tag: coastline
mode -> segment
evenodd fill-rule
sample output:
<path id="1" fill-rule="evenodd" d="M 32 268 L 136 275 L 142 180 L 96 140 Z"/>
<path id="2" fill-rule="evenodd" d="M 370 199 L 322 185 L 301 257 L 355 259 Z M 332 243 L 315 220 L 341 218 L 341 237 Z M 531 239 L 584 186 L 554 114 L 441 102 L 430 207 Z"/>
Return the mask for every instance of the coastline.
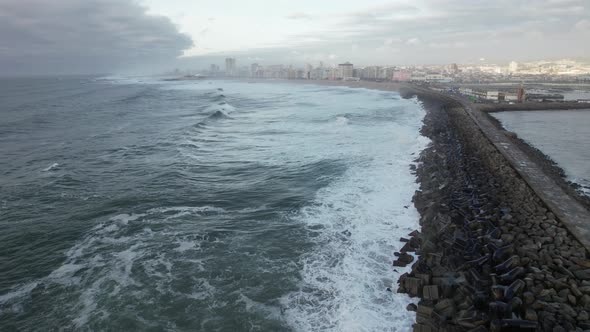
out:
<path id="1" fill-rule="evenodd" d="M 500 331 L 517 329 L 521 331 L 581 331 L 590 328 L 590 261 L 586 259 L 586 249 L 551 211 L 485 135 L 460 103 L 448 97 L 397 83 L 313 81 L 302 81 L 301 83 L 397 91 L 405 98 L 417 96 L 427 111 L 422 131 L 433 143 L 420 154 L 419 165 L 415 170 L 420 186 L 413 201 L 420 214 L 420 230 L 412 233 L 400 253 L 396 253 L 398 264 L 409 251 L 419 255 L 410 272 L 399 278 L 399 291 L 417 298 L 417 303 L 406 308 L 417 313 L 414 331 Z"/>
<path id="2" fill-rule="evenodd" d="M 438 110 L 431 107 L 425 120 L 424 132 L 434 143 L 420 155 L 421 165 L 416 172 L 422 189 L 415 196 L 415 204 L 421 214 L 421 234 L 417 237 L 421 244 L 417 252 L 421 255 L 411 273 L 401 278 L 399 290 L 421 298 L 417 308 L 417 323 L 415 330 L 421 331 L 454 330 L 500 331 L 511 328 L 522 330 L 565 331 L 589 328 L 590 288 L 589 262 L 585 258 L 585 249 L 543 203 L 485 136 L 460 105 L 447 101 Z"/>
<path id="3" fill-rule="evenodd" d="M 518 136 L 517 134 L 507 130 L 499 120 L 491 115 L 490 112 L 486 112 L 487 117 L 492 124 L 497 128 L 506 132 L 506 136 L 526 154 L 530 158 L 543 168 L 544 172 L 552 178 L 562 189 L 590 210 L 590 197 L 584 194 L 579 191 L 580 185 L 567 179 L 565 171 L 550 157 Z"/>

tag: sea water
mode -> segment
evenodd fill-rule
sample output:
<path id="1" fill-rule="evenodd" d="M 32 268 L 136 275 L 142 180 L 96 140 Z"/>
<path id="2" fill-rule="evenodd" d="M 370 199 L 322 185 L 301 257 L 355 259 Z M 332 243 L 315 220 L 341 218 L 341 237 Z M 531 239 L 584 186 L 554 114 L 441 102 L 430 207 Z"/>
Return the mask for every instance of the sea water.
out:
<path id="1" fill-rule="evenodd" d="M 57 78 L 4 79 L 0 81 L 0 256 L 0 329 L 43 330 L 53 329 L 207 331 L 408 331 L 415 317 L 404 309 L 412 299 L 396 293 L 398 276 L 410 269 L 392 267 L 393 253 L 402 247 L 399 238 L 418 228 L 418 215 L 410 199 L 419 187 L 409 167 L 429 141 L 419 133 L 425 113 L 417 99 L 403 99 L 395 92 L 276 82 L 254 83 L 216 80 L 165 82 L 151 78 Z"/>
<path id="2" fill-rule="evenodd" d="M 590 110 L 569 110 L 561 111 L 551 110 L 547 111 L 523 111 L 492 113 L 496 118 L 500 120 L 506 129 L 514 132 L 521 138 L 540 150 L 554 161 L 565 171 L 567 179 L 580 185 L 580 191 L 590 196 Z"/>

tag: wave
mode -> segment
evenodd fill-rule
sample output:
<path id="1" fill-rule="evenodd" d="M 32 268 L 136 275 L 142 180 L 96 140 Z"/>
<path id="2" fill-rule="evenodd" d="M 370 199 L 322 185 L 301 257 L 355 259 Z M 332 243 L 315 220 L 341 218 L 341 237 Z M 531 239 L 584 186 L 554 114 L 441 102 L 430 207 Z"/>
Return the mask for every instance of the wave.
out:
<path id="1" fill-rule="evenodd" d="M 404 309 L 412 301 L 406 294 L 397 294 L 386 289 L 397 289 L 396 280 L 411 267 L 392 268 L 393 252 L 399 251 L 403 244 L 396 239 L 419 227 L 417 210 L 404 206 L 411 206 L 412 194 L 419 188 L 408 166 L 414 162 L 412 154 L 422 150 L 428 143 L 428 139 L 418 133 L 421 123 L 418 113 L 411 124 L 403 127 L 392 121 L 382 129 L 372 126 L 375 137 L 379 137 L 379 132 L 387 135 L 377 139 L 367 151 L 369 160 L 349 160 L 349 168 L 342 176 L 318 191 L 314 202 L 300 210 L 293 219 L 306 227 L 310 238 L 315 244 L 315 249 L 303 255 L 300 262 L 302 267 L 299 289 L 281 298 L 285 319 L 297 331 L 410 331 L 415 317 Z M 349 117 L 336 116 L 336 119 Z"/>
<path id="2" fill-rule="evenodd" d="M 337 116 L 336 119 L 336 124 L 342 126 L 344 126 L 348 124 L 349 123 L 349 119 L 347 117 L 341 116 Z"/>
<path id="3" fill-rule="evenodd" d="M 173 290 L 172 285 L 178 280 L 172 273 L 173 265 L 190 261 L 191 266 L 198 271 L 203 271 L 202 262 L 191 260 L 185 256 L 187 252 L 200 250 L 202 241 L 221 241 L 226 235 L 218 231 L 197 233 L 174 230 L 164 225 L 176 225 L 189 216 L 196 217 L 226 213 L 224 209 L 213 206 L 180 206 L 153 208 L 137 214 L 118 214 L 96 225 L 79 241 L 65 252 L 65 261 L 46 276 L 15 287 L 5 294 L 0 295 L 0 312 L 18 312 L 21 308 L 20 304 L 31 296 L 36 290 L 43 289 L 43 293 L 54 301 L 60 301 L 62 305 L 50 308 L 44 320 L 59 312 L 67 312 L 70 324 L 61 328 L 68 329 L 79 329 L 94 321 L 108 319 L 110 307 L 130 296 L 139 301 L 150 299 L 161 293 L 168 296 L 205 299 L 214 296 L 217 291 L 204 279 L 194 285 L 192 292 L 183 293 Z M 134 291 L 147 283 L 150 284 L 143 293 Z M 45 326 L 51 326 L 49 322 Z"/>
<path id="4" fill-rule="evenodd" d="M 229 119 L 230 117 L 222 111 L 221 110 L 217 110 L 208 116 L 207 119 L 217 120 L 222 119 Z"/>
<path id="5" fill-rule="evenodd" d="M 43 172 L 47 172 L 55 170 L 59 168 L 60 164 L 58 163 L 54 163 L 50 165 L 42 170 Z"/>

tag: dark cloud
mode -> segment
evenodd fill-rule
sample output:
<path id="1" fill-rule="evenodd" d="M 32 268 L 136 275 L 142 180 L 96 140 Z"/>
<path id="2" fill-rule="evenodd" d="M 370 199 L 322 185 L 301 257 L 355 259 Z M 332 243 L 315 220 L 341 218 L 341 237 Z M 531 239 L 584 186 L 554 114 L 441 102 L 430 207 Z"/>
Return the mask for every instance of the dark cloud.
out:
<path id="1" fill-rule="evenodd" d="M 173 60 L 193 44 L 189 37 L 180 33 L 167 17 L 146 15 L 146 9 L 131 0 L 1 0 L 0 5 L 0 73 L 11 74 L 86 73 L 107 72 L 158 65 Z"/>

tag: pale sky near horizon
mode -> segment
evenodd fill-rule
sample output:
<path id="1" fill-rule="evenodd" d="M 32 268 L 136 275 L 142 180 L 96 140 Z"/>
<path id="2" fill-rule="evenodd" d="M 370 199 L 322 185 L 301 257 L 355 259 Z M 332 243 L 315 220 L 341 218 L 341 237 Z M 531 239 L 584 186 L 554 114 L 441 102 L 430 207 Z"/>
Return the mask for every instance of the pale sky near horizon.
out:
<path id="1" fill-rule="evenodd" d="M 222 64 L 223 57 L 234 56 L 242 66 L 250 63 L 273 64 L 335 63 L 349 61 L 359 65 L 392 65 L 458 63 L 476 62 L 481 58 L 501 62 L 572 57 L 590 58 L 590 0 L 337 0 L 273 0 L 197 0 L 0 0 L 0 74 L 59 72 L 63 73 L 121 71 L 153 71 L 178 66 L 184 68 L 202 68 L 211 63 Z"/>

